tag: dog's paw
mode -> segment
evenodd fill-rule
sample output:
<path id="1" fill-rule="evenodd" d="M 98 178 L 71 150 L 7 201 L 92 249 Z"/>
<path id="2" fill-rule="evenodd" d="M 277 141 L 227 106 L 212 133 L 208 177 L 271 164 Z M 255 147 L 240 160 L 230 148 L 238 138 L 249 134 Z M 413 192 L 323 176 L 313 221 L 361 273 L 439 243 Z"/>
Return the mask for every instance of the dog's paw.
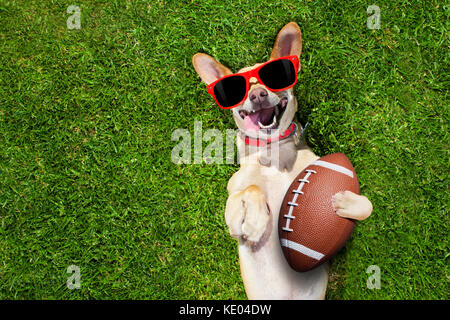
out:
<path id="1" fill-rule="evenodd" d="M 342 217 L 359 220 L 363 220 L 369 217 L 372 211 L 372 205 L 370 201 L 364 196 L 358 195 L 350 191 L 344 191 L 336 194 L 332 197 L 332 203 L 335 210 L 338 215 Z"/>
<path id="2" fill-rule="evenodd" d="M 252 243 L 258 243 L 266 230 L 269 220 L 269 209 L 264 195 L 260 188 L 254 185 L 252 185 L 242 191 L 230 196 L 227 201 L 225 217 L 231 236 L 237 238 L 241 238 Z"/>

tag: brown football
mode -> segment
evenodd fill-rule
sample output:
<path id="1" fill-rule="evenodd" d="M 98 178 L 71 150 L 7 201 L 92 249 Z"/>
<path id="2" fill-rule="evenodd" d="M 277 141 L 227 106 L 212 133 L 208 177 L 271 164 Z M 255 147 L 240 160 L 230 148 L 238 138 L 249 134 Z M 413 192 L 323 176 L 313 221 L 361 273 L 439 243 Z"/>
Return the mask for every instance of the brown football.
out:
<path id="1" fill-rule="evenodd" d="M 302 272 L 308 271 L 324 263 L 336 254 L 345 244 L 354 229 L 356 221 L 338 216 L 332 206 L 332 196 L 339 192 L 349 190 L 359 195 L 359 185 L 355 171 L 349 159 L 343 153 L 335 153 L 323 157 L 310 164 L 297 176 L 288 189 L 281 206 L 279 218 L 279 237 L 283 252 L 289 264 L 294 270 Z"/>

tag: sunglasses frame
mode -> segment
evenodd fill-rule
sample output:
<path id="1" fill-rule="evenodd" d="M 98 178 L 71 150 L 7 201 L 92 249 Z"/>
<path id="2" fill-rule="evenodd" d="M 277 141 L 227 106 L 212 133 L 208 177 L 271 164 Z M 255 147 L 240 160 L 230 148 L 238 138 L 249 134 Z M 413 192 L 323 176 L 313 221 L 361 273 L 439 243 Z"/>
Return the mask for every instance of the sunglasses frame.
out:
<path id="1" fill-rule="evenodd" d="M 236 107 L 242 103 L 248 96 L 250 84 L 249 83 L 250 78 L 255 77 L 258 81 L 260 83 L 267 87 L 266 88 L 273 92 L 277 92 L 286 90 L 292 87 L 296 84 L 298 79 L 299 64 L 299 59 L 296 55 L 292 55 L 271 60 L 266 62 L 254 69 L 241 73 L 236 73 L 225 76 L 213 82 L 207 86 L 207 90 L 209 94 L 213 97 L 216 103 L 220 108 L 225 109 L 231 109 Z M 272 89 L 266 86 L 260 78 L 259 75 L 259 70 L 268 64 L 280 60 L 289 60 L 293 64 L 295 71 L 295 81 L 290 85 L 286 87 L 279 89 Z M 224 107 L 220 105 L 215 95 L 214 90 L 215 85 L 224 79 L 232 76 L 241 76 L 245 78 L 246 84 L 246 92 L 242 100 L 238 103 L 232 106 L 228 107 Z"/>

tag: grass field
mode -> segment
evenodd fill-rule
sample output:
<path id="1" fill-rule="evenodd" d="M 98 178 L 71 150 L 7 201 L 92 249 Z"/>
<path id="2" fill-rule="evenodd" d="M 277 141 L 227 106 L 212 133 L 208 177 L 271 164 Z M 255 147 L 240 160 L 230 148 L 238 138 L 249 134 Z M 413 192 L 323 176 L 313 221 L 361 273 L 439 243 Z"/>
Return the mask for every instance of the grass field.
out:
<path id="1" fill-rule="evenodd" d="M 0 299 L 245 299 L 237 255 L 237 244 L 228 234 L 223 215 L 227 196 L 226 184 L 239 165 L 213 164 L 173 164 L 170 154 L 177 142 L 171 141 L 171 133 L 179 127 L 194 132 L 194 121 L 202 121 L 203 130 L 235 128 L 229 112 L 218 109 L 191 65 L 192 54 L 205 51 L 233 70 L 268 59 L 276 34 L 287 22 L 296 21 L 303 31 L 302 70 L 295 90 L 299 101 L 299 121 L 310 124 L 306 140 L 319 156 L 335 152 L 346 152 L 357 170 L 362 192 L 373 202 L 374 212 L 368 220 L 359 223 L 345 249 L 332 262 L 327 299 L 449 299 L 449 216 L 448 211 L 449 125 L 449 6 L 440 1 L 315 1 L 94 1 L 0 1 Z M 377 4 L 381 10 L 381 29 L 371 30 L 366 27 L 368 5 Z M 81 30 L 67 29 L 68 5 L 81 7 Z M 80 267 L 81 289 L 69 290 L 66 285 L 68 265 Z M 378 265 L 381 272 L 381 289 L 369 289 L 366 285 L 369 265 Z"/>

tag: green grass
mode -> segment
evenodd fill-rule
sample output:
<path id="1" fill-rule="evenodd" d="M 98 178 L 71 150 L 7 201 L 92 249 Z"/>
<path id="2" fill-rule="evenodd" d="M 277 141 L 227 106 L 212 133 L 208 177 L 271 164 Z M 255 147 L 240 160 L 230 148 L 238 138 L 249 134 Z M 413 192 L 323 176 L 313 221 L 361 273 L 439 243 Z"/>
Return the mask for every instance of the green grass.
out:
<path id="1" fill-rule="evenodd" d="M 346 248 L 333 260 L 327 299 L 449 299 L 448 131 L 449 7 L 438 1 L 354 1 L 350 4 L 337 1 L 102 1 L 0 1 L 0 299 L 245 299 L 245 294 L 239 272 L 236 243 L 228 234 L 223 215 L 226 199 L 226 184 L 238 165 L 177 164 L 171 163 L 171 133 L 178 127 L 193 132 L 194 120 L 203 120 L 203 129 L 216 128 L 223 132 L 234 125 L 229 112 L 218 110 L 190 63 L 194 52 L 208 52 L 233 70 L 268 59 L 277 32 L 289 21 L 296 21 L 303 30 L 302 70 L 295 90 L 299 101 L 299 121 L 311 123 L 307 141 L 318 155 L 344 151 L 357 169 L 362 191 L 374 204 L 373 216 L 359 224 Z M 81 30 L 68 30 L 66 8 L 74 3 L 82 8 Z M 376 3 L 381 9 L 381 30 L 370 30 L 366 27 L 367 7 Z M 74 264 L 81 268 L 81 290 L 68 290 L 66 268 Z M 381 290 L 368 290 L 366 268 L 377 264 L 381 271 Z"/>

